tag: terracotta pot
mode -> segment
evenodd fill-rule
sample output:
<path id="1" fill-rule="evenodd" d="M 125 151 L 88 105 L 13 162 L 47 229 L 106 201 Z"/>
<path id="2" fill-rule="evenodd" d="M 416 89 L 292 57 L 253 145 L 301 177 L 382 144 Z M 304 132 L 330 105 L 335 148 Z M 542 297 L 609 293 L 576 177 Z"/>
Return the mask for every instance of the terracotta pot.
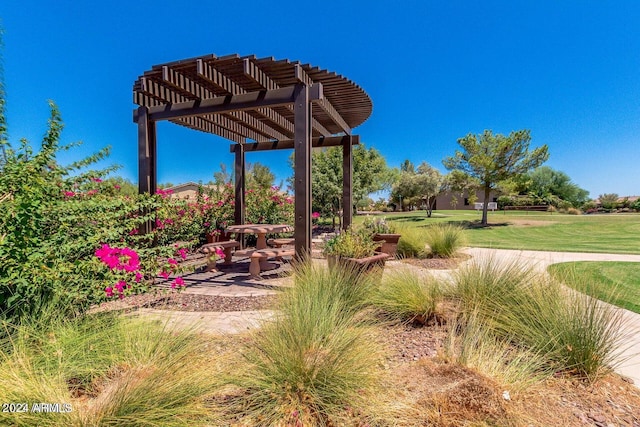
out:
<path id="1" fill-rule="evenodd" d="M 221 232 L 219 233 L 210 233 L 206 234 L 207 243 L 212 243 L 216 242 L 229 241 L 230 239 L 231 233 Z"/>
<path id="2" fill-rule="evenodd" d="M 390 256 L 386 253 L 376 252 L 373 256 L 361 258 L 352 258 L 336 256 L 329 256 L 328 259 L 329 266 L 332 267 L 339 263 L 352 270 L 360 272 L 369 272 L 377 268 L 384 268 L 385 261 Z"/>
<path id="3" fill-rule="evenodd" d="M 388 253 L 390 258 L 395 258 L 398 242 L 401 236 L 400 234 L 376 233 L 373 237 L 373 241 L 382 241 L 382 243 L 378 250 L 379 252 Z"/>

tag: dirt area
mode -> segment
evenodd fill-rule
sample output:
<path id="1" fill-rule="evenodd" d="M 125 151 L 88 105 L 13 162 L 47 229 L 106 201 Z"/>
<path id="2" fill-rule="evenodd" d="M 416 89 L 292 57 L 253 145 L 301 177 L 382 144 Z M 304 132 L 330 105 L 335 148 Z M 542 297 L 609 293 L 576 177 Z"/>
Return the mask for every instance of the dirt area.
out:
<path id="1" fill-rule="evenodd" d="M 95 307 L 92 312 L 120 310 L 130 311 L 139 308 L 152 308 L 164 310 L 199 312 L 223 312 L 265 310 L 273 309 L 277 301 L 277 297 L 273 295 L 237 297 L 214 296 L 180 293 L 176 291 L 161 291 L 157 292 L 131 296 L 124 299 L 107 302 Z"/>
<path id="2" fill-rule="evenodd" d="M 421 259 L 415 258 L 408 258 L 400 260 L 405 263 L 425 269 L 434 270 L 443 270 L 454 269 L 462 262 L 467 260 L 471 257 L 465 254 L 461 254 L 456 257 L 452 258 L 425 258 Z"/>
<path id="3" fill-rule="evenodd" d="M 463 425 L 544 426 L 597 426 L 601 427 L 618 426 L 640 427 L 640 391 L 627 380 L 613 373 L 593 384 L 571 378 L 557 377 L 531 387 L 523 392 L 515 392 L 478 372 L 456 364 L 448 363 L 443 355 L 442 347 L 447 335 L 447 326 L 433 320 L 426 326 L 404 325 L 390 326 L 382 330 L 381 341 L 389 348 L 385 368 L 389 369 L 392 385 L 398 395 L 395 399 L 401 399 L 415 408 L 414 418 L 407 420 L 407 425 L 459 426 Z"/>

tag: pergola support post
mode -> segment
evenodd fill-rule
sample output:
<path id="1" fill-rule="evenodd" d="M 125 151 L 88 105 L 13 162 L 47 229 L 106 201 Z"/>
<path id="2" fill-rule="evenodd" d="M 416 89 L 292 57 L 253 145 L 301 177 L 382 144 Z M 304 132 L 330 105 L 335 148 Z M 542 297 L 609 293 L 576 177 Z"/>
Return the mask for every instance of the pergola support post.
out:
<path id="1" fill-rule="evenodd" d="M 235 194 L 234 219 L 234 224 L 245 224 L 245 185 L 246 187 L 245 178 L 245 151 L 242 144 L 235 144 Z M 241 247 L 244 247 L 244 238 L 240 239 Z"/>
<path id="2" fill-rule="evenodd" d="M 146 193 L 155 194 L 157 187 L 157 160 L 156 123 L 150 119 L 148 107 L 141 106 L 137 108 L 138 142 L 138 169 L 139 173 L 138 184 L 138 189 L 140 194 Z M 148 221 L 142 225 L 142 233 L 147 233 L 153 230 L 154 224 L 152 221 Z"/>
<path id="3" fill-rule="evenodd" d="M 294 144 L 294 175 L 295 217 L 294 221 L 295 227 L 295 245 L 296 255 L 299 259 L 310 255 L 311 247 L 311 123 L 311 105 L 309 99 L 309 87 L 304 84 L 297 84 L 294 97 Z"/>
<path id="4" fill-rule="evenodd" d="M 351 225 L 353 214 L 352 178 L 353 164 L 353 151 L 351 137 L 348 137 L 343 144 L 343 189 L 342 198 L 343 210 L 342 227 L 345 231 Z"/>

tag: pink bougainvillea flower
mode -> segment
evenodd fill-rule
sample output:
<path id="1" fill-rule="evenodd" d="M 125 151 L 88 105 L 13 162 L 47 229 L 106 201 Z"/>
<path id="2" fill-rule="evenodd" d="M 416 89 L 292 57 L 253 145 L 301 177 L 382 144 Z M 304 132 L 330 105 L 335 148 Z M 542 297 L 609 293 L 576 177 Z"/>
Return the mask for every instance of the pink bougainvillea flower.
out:
<path id="1" fill-rule="evenodd" d="M 187 257 L 187 250 L 184 248 L 178 248 L 177 252 L 182 259 L 185 260 Z"/>
<path id="2" fill-rule="evenodd" d="M 127 283 L 125 281 L 121 280 L 114 285 L 114 286 L 116 290 L 120 293 L 123 293 L 124 289 L 128 288 L 127 287 Z"/>
<path id="3" fill-rule="evenodd" d="M 320 213 L 318 212 L 313 212 L 312 214 L 312 218 L 316 219 L 320 217 Z"/>
<path id="4" fill-rule="evenodd" d="M 129 234 L 130 235 L 136 235 L 140 232 L 139 231 L 138 229 L 134 229 L 130 231 Z"/>
<path id="5" fill-rule="evenodd" d="M 136 272 L 134 281 L 138 283 L 143 279 L 143 275 L 140 272 Z"/>
<path id="6" fill-rule="evenodd" d="M 111 287 L 106 287 L 105 290 L 104 290 L 107 297 L 112 297 L 113 295 L 113 288 Z"/>
<path id="7" fill-rule="evenodd" d="M 102 181 L 102 179 L 98 178 L 91 178 L 91 181 L 98 183 L 101 183 Z"/>
<path id="8" fill-rule="evenodd" d="M 224 255 L 224 250 L 222 248 L 218 247 L 217 247 L 215 251 L 216 253 L 216 255 L 220 256 L 218 257 L 223 257 Z"/>
<path id="9" fill-rule="evenodd" d="M 91 189 L 93 190 L 89 190 L 86 194 L 87 196 L 91 196 L 98 193 L 98 190 L 96 189 Z"/>
<path id="10" fill-rule="evenodd" d="M 71 191 L 66 191 L 65 190 L 64 195 L 67 198 L 73 197 L 77 194 L 75 192 Z"/>
<path id="11" fill-rule="evenodd" d="M 167 271 L 163 270 L 158 274 L 165 279 L 168 279 L 169 277 L 169 273 Z"/>
<path id="12" fill-rule="evenodd" d="M 176 285 L 181 286 L 186 286 L 186 285 L 183 278 L 181 277 L 177 277 L 174 282 L 175 282 Z"/>
<path id="13" fill-rule="evenodd" d="M 170 258 L 166 261 L 172 266 L 173 266 L 177 265 L 177 260 L 173 259 L 175 258 Z"/>
<path id="14" fill-rule="evenodd" d="M 114 189 L 119 190 L 121 189 L 121 186 L 116 184 L 115 186 L 114 184 Z"/>

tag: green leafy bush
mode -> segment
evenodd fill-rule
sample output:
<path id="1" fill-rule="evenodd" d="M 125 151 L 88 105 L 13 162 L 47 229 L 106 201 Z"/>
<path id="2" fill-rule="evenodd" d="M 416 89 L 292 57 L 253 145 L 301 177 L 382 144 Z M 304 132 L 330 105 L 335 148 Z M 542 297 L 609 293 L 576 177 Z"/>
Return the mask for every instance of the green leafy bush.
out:
<path id="1" fill-rule="evenodd" d="M 367 215 L 363 222 L 363 227 L 367 230 L 372 234 L 391 234 L 395 233 L 395 225 L 389 222 L 386 218 L 382 217 L 372 217 Z"/>
<path id="2" fill-rule="evenodd" d="M 351 227 L 340 233 L 330 239 L 325 243 L 324 254 L 328 256 L 336 256 L 350 258 L 362 258 L 374 255 L 376 249 L 379 245 L 379 242 L 374 242 L 371 234 L 366 229 Z"/>
<path id="3" fill-rule="evenodd" d="M 96 257 L 96 251 L 103 245 L 134 249 L 141 262 L 136 269 L 138 280 L 129 284 L 127 293 L 145 290 L 147 279 L 156 275 L 160 268 L 159 257 L 169 258 L 179 249 L 172 245 L 158 246 L 156 241 L 163 240 L 161 228 L 144 236 L 139 231 L 143 225 L 158 220 L 154 212 L 163 208 L 169 202 L 158 195 L 129 196 L 117 194 L 114 184 L 103 182 L 100 177 L 115 169 L 87 170 L 89 165 L 108 156 L 108 148 L 68 166 L 59 166 L 55 156 L 61 151 L 71 149 L 75 144 L 63 146 L 59 142 L 62 125 L 60 114 L 52 102 L 48 130 L 37 153 L 24 139 L 16 150 L 4 141 L 5 154 L 0 177 L 0 273 L 0 312 L 5 319 L 12 319 L 37 314 L 44 306 L 55 302 L 61 311 L 72 313 L 83 311 L 92 304 L 109 298 L 107 290 L 120 282 L 114 275 L 114 269 L 107 268 Z"/>

